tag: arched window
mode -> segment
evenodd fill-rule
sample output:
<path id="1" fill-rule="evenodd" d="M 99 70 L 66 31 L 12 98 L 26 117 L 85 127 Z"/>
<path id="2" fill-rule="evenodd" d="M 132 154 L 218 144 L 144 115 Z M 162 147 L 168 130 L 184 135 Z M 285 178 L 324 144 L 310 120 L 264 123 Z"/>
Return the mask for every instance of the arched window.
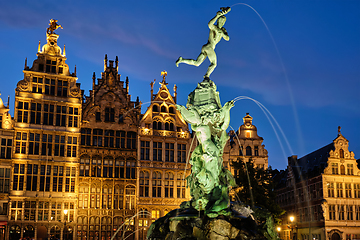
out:
<path id="1" fill-rule="evenodd" d="M 89 188 L 87 184 L 81 184 L 79 187 L 78 203 L 78 207 L 81 208 L 88 208 L 88 198 Z"/>
<path id="2" fill-rule="evenodd" d="M 140 174 L 140 178 L 139 182 L 140 188 L 139 187 L 140 194 L 139 192 L 140 197 L 149 197 L 149 175 L 150 175 L 148 171 L 141 171 Z"/>
<path id="3" fill-rule="evenodd" d="M 174 125 L 173 123 L 170 123 L 170 131 L 174 131 L 175 130 Z"/>
<path id="4" fill-rule="evenodd" d="M 24 231 L 23 235 L 24 239 L 25 237 L 28 238 L 33 238 L 35 235 L 34 227 L 30 225 L 28 225 L 24 227 Z"/>
<path id="5" fill-rule="evenodd" d="M 102 161 L 101 156 L 97 155 L 95 155 L 94 157 L 93 155 L 91 166 L 91 176 L 94 177 L 101 177 L 102 163 Z"/>
<path id="6" fill-rule="evenodd" d="M 162 176 L 161 172 L 155 171 L 154 170 L 152 177 L 152 196 L 155 197 L 161 197 L 161 192 L 162 180 Z"/>
<path id="7" fill-rule="evenodd" d="M 165 106 L 161 106 L 161 112 L 167 112 L 166 109 L 166 107 Z"/>
<path id="8" fill-rule="evenodd" d="M 162 122 L 157 120 L 156 120 L 154 121 L 153 122 L 153 129 L 156 130 L 162 130 Z"/>
<path id="9" fill-rule="evenodd" d="M 152 107 L 153 112 L 159 112 L 159 109 L 157 105 L 153 105 L 153 109 Z"/>
<path id="10" fill-rule="evenodd" d="M 134 209 L 135 205 L 135 187 L 133 186 L 126 186 L 125 193 L 125 209 L 130 209 L 128 210 Z"/>
<path id="11" fill-rule="evenodd" d="M 250 146 L 247 146 L 246 149 L 246 156 L 252 156 L 252 150 Z"/>
<path id="12" fill-rule="evenodd" d="M 341 149 L 340 148 L 339 153 L 340 158 L 344 158 L 344 151 L 345 150 Z"/>
<path id="13" fill-rule="evenodd" d="M 175 107 L 171 106 L 169 108 L 169 113 L 170 113 L 174 114 L 175 112 L 174 108 Z"/>
<path id="14" fill-rule="evenodd" d="M 170 125 L 167 121 L 165 124 L 165 130 L 169 130 L 168 131 L 170 130 Z"/>
<path id="15" fill-rule="evenodd" d="M 112 178 L 113 176 L 113 162 L 114 164 L 113 157 L 111 156 L 106 156 L 105 158 L 104 156 L 103 169 L 103 177 L 107 177 Z"/>
<path id="16" fill-rule="evenodd" d="M 340 173 L 341 175 L 345 175 L 345 167 L 346 166 L 342 165 L 340 167 Z"/>

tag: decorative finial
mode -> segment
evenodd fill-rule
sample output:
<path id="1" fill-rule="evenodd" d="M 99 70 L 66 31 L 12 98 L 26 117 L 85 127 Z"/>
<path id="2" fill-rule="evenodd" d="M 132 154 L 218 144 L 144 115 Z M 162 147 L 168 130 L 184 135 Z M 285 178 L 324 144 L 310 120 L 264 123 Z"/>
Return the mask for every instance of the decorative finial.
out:
<path id="1" fill-rule="evenodd" d="M 38 52 L 39 54 L 41 49 L 39 48 L 41 48 L 40 41 L 39 39 L 38 50 Z"/>
<path id="2" fill-rule="evenodd" d="M 117 72 L 118 72 L 118 56 L 116 56 L 115 60 L 115 64 Z"/>
<path id="3" fill-rule="evenodd" d="M 341 132 L 341 126 L 338 126 L 338 133 L 340 136 Z"/>
<path id="4" fill-rule="evenodd" d="M 27 67 L 27 58 L 25 58 L 25 64 L 24 69 L 28 68 Z"/>
<path id="5" fill-rule="evenodd" d="M 65 45 L 64 43 L 63 56 L 65 57 L 66 56 Z"/>
<path id="6" fill-rule="evenodd" d="M 47 29 L 47 34 L 55 34 L 55 32 L 54 31 L 59 28 L 63 29 L 63 27 L 57 23 L 58 21 L 59 20 L 51 19 L 50 20 L 49 26 L 50 25 Z"/>
<path id="7" fill-rule="evenodd" d="M 107 56 L 107 54 L 105 54 L 104 63 L 104 71 L 106 70 L 107 64 L 107 59 L 108 61 Z"/>
<path id="8" fill-rule="evenodd" d="M 129 91 L 129 80 L 127 75 L 126 80 L 126 90 L 128 94 Z"/>
<path id="9" fill-rule="evenodd" d="M 93 73 L 93 78 L 92 76 L 93 84 L 93 91 L 95 87 L 95 82 L 96 76 L 94 71 Z"/>
<path id="10" fill-rule="evenodd" d="M 74 73 L 76 77 L 76 73 L 77 69 L 76 70 L 76 66 L 75 64 Z"/>
<path id="11" fill-rule="evenodd" d="M 159 84 L 166 85 L 167 85 L 166 80 L 167 73 L 165 70 L 161 72 L 161 76 L 163 76 L 163 79 L 161 83 Z"/>
<path id="12" fill-rule="evenodd" d="M 176 104 L 177 98 L 177 87 L 175 83 L 173 88 L 174 92 L 174 100 Z"/>
<path id="13" fill-rule="evenodd" d="M 153 87 L 156 80 L 155 78 L 154 81 L 150 83 L 151 89 L 151 100 L 153 100 Z"/>

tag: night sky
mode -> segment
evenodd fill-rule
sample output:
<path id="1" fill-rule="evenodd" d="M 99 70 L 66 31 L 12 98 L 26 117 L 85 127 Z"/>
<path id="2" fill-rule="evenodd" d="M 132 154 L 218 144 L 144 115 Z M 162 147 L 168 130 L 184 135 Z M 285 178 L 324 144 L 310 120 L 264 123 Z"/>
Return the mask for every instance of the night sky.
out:
<path id="1" fill-rule="evenodd" d="M 168 86 L 171 91 L 175 83 L 178 87 L 178 104 L 186 105 L 187 96 L 202 79 L 209 64 L 208 59 L 199 67 L 182 64 L 177 68 L 174 63 L 178 57 L 197 58 L 202 46 L 207 42 L 209 30 L 207 24 L 221 7 L 233 6 L 224 25 L 230 37 L 230 42 L 223 40 L 216 47 L 218 65 L 211 77 L 218 87 L 222 104 L 239 96 L 246 96 L 256 100 L 265 106 L 276 119 L 287 139 L 289 146 L 274 122 L 276 134 L 263 111 L 252 100 L 239 100 L 231 111 L 231 125 L 235 130 L 240 126 L 246 113 L 250 113 L 269 154 L 269 165 L 278 169 L 286 169 L 287 157 L 294 154 L 300 157 L 328 144 L 337 137 L 338 126 L 342 127 L 341 132 L 349 141 L 349 149 L 355 153 L 355 158 L 360 158 L 360 1 L 305 1 L 284 1 L 260 0 L 243 2 L 254 8 L 261 16 L 268 28 L 251 8 L 236 1 L 196 1 L 192 0 L 174 1 L 45 1 L 26 1 L 3 1 L 0 5 L 0 89 L 5 105 L 9 94 L 12 117 L 14 105 L 14 90 L 18 81 L 23 79 L 24 60 L 27 56 L 29 67 L 35 61 L 39 39 L 42 45 L 46 43 L 46 29 L 51 18 L 57 19 L 64 29 L 55 30 L 59 34 L 58 45 L 62 48 L 65 43 L 67 61 L 72 73 L 76 64 L 78 81 L 87 96 L 92 84 L 93 71 L 98 78 L 103 70 L 104 54 L 108 55 L 109 61 L 119 57 L 119 70 L 122 80 L 129 76 L 132 101 L 138 96 L 143 103 L 142 113 L 149 106 L 150 94 L 150 82 L 154 80 L 161 81 L 160 72 L 166 69 Z M 155 92 L 160 85 L 156 84 Z"/>

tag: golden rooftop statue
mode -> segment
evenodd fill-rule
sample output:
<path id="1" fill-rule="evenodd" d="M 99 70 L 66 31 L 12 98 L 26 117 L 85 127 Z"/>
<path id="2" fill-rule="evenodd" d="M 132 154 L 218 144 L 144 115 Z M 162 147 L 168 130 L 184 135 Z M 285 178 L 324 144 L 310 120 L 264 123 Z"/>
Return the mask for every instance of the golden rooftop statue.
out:
<path id="1" fill-rule="evenodd" d="M 59 28 L 63 29 L 63 27 L 56 22 L 59 20 L 51 19 L 50 20 L 49 26 L 50 25 L 47 29 L 47 34 L 54 34 L 54 31 Z"/>

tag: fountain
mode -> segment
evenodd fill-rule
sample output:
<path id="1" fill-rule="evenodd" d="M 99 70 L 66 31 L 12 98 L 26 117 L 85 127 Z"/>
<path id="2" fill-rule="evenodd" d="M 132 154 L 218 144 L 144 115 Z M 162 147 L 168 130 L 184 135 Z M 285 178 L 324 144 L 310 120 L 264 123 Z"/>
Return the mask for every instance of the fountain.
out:
<path id="1" fill-rule="evenodd" d="M 230 110 L 234 105 L 234 101 L 228 101 L 221 107 L 219 94 L 216 90 L 216 84 L 209 78 L 216 66 L 216 55 L 214 50 L 216 45 L 222 38 L 229 40 L 226 30 L 223 26 L 226 20 L 225 16 L 231 9 L 227 7 L 220 10 L 208 24 L 210 31 L 208 42 L 203 46 L 200 54 L 196 60 L 180 58 L 175 62 L 177 66 L 182 63 L 198 66 L 208 57 L 210 64 L 202 82 L 198 83 L 196 89 L 189 94 L 186 106 L 177 105 L 178 110 L 184 119 L 188 122 L 195 133 L 199 143 L 193 152 L 190 159 L 191 169 L 191 174 L 186 178 L 192 199 L 181 204 L 179 209 L 174 210 L 151 224 L 147 234 L 147 239 L 151 240 L 164 239 L 168 240 L 185 239 L 277 239 L 271 218 L 267 215 L 263 218 L 267 227 L 266 233 L 257 231 L 259 225 L 253 210 L 239 202 L 231 202 L 229 197 L 230 189 L 236 186 L 235 180 L 231 173 L 223 165 L 223 149 L 229 137 L 226 131 L 230 121 Z M 264 214 L 264 211 L 256 211 L 258 215 Z"/>

